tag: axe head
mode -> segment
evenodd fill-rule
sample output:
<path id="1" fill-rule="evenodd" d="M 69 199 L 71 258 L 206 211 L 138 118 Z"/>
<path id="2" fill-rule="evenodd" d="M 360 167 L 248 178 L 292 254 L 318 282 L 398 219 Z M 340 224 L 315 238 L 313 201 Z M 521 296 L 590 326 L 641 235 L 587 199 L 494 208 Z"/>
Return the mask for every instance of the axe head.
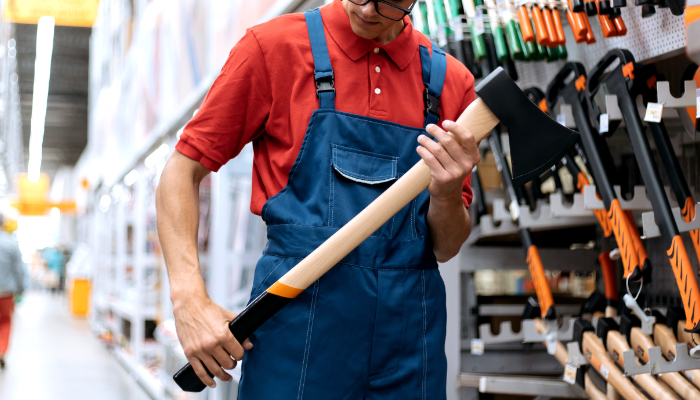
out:
<path id="1" fill-rule="evenodd" d="M 511 153 L 513 180 L 514 186 L 520 186 L 534 179 L 564 157 L 578 139 L 579 134 L 564 127 L 552 119 L 535 106 L 500 66 L 476 87 L 475 91 L 501 123 L 508 128 Z"/>

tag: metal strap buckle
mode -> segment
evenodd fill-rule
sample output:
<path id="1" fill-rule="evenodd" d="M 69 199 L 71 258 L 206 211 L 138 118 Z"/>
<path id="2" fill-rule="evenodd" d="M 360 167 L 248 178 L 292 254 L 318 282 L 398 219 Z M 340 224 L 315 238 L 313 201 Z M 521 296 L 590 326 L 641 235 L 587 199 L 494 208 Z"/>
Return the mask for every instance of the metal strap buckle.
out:
<path id="1" fill-rule="evenodd" d="M 427 87 L 424 92 L 424 103 L 425 107 L 424 114 L 426 116 L 430 113 L 440 118 L 440 107 L 441 103 L 440 99 L 433 96 L 429 94 Z"/>

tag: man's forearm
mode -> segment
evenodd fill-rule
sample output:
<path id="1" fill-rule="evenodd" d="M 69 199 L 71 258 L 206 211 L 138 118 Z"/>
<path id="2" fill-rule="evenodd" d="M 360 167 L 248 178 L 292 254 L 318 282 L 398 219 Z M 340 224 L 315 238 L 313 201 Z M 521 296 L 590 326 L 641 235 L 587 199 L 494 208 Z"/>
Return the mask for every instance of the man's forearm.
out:
<path id="1" fill-rule="evenodd" d="M 163 252 L 170 281 L 171 299 L 176 307 L 177 300 L 193 295 L 204 295 L 206 292 L 198 261 L 197 242 L 199 211 L 199 184 L 204 175 L 195 173 L 188 168 L 188 162 L 194 162 L 177 153 L 166 163 L 156 194 L 157 222 L 159 239 Z"/>
<path id="2" fill-rule="evenodd" d="M 471 222 L 467 208 L 463 204 L 461 195 L 449 200 L 437 200 L 431 197 L 427 218 L 427 220 L 433 242 L 433 248 L 438 262 L 445 262 L 457 255 L 462 245 L 466 241 L 471 231 Z"/>

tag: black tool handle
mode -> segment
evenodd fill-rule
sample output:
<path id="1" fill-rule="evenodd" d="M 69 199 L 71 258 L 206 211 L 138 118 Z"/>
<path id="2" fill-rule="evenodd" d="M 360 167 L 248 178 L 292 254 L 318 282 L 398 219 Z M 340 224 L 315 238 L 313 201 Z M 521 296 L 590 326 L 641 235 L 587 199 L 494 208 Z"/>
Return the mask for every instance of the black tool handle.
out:
<path id="1" fill-rule="evenodd" d="M 291 299 L 278 296 L 265 291 L 248 305 L 234 320 L 229 323 L 229 330 L 240 344 L 265 322 L 288 303 Z M 196 374 L 193 367 L 188 363 L 176 373 L 173 377 L 176 383 L 183 391 L 190 392 L 201 392 L 206 386 Z M 215 376 L 205 367 L 208 374 L 212 377 Z"/>
<path id="2" fill-rule="evenodd" d="M 670 181 L 674 193 L 680 207 L 682 207 L 686 200 L 691 197 L 691 193 L 682 171 L 678 160 L 673 149 L 664 124 L 663 122 L 657 123 L 650 122 L 648 125 L 651 131 L 659 153 Z"/>

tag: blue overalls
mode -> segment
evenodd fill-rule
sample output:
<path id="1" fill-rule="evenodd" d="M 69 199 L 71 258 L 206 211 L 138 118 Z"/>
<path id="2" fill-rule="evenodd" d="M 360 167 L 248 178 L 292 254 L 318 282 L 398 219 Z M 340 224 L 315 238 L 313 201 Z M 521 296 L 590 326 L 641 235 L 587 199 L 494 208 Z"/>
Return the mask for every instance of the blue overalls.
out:
<path id="1" fill-rule="evenodd" d="M 350 254 L 264 324 L 250 338 L 255 348 L 244 357 L 239 392 L 239 400 L 332 399 L 444 399 L 446 395 L 446 301 L 444 285 L 438 270 L 426 221 L 429 193 L 425 190 Z M 267 225 L 268 244 L 256 267 L 251 301 L 275 282 L 363 209 L 421 159 L 416 150 L 418 134 L 426 134 L 425 130 L 335 110 L 334 74 L 331 66 L 320 10 L 305 13 L 314 61 L 320 108 L 312 114 L 300 152 L 290 172 L 287 186 L 265 203 L 261 214 Z M 439 121 L 438 106 L 446 71 L 446 55 L 433 44 L 432 59 L 427 48 L 420 46 L 423 79 L 426 84 L 426 124 Z"/>

